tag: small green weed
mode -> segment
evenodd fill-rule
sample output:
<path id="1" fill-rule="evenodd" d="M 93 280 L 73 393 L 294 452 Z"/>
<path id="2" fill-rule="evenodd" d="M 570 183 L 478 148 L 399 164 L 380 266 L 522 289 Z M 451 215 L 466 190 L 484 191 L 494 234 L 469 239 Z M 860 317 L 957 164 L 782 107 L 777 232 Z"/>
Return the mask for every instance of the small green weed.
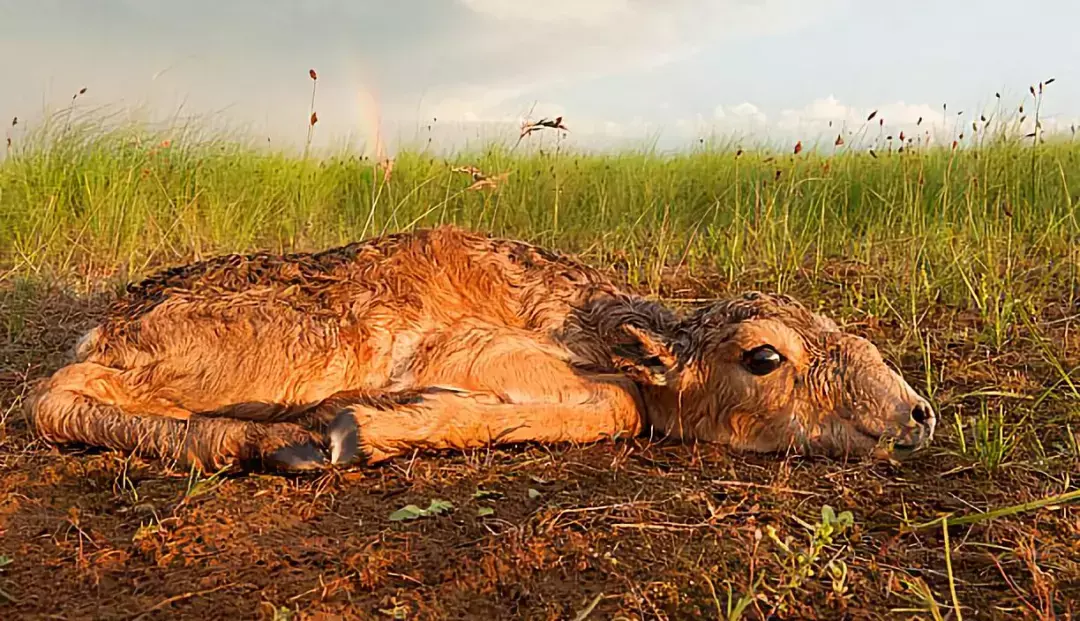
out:
<path id="1" fill-rule="evenodd" d="M 389 519 L 392 521 L 414 520 L 419 518 L 437 515 L 452 510 L 454 507 L 452 503 L 448 501 L 437 499 L 431 499 L 429 506 L 425 509 L 421 509 L 418 505 L 410 504 L 390 514 Z"/>
<path id="2" fill-rule="evenodd" d="M 834 554 L 822 563 L 822 555 L 834 544 L 834 540 L 845 536 L 845 532 L 854 524 L 853 514 L 849 511 L 843 511 L 838 516 L 830 505 L 824 505 L 821 510 L 821 520 L 816 524 L 811 525 L 795 518 L 805 528 L 809 531 L 808 539 L 804 547 L 796 546 L 794 537 L 788 536 L 782 540 L 773 525 L 766 526 L 766 532 L 769 538 L 780 550 L 778 557 L 783 573 L 781 582 L 776 589 L 778 596 L 777 606 L 782 606 L 785 598 L 802 587 L 806 581 L 818 575 L 827 577 L 835 594 L 842 597 L 847 593 L 848 566 L 840 557 L 843 551 Z"/>

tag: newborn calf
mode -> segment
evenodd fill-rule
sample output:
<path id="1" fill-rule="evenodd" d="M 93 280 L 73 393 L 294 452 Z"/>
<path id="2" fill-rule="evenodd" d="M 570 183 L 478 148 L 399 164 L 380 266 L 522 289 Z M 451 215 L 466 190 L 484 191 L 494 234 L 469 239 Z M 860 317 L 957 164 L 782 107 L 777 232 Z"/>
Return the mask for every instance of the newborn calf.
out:
<path id="1" fill-rule="evenodd" d="M 77 343 L 75 360 L 41 384 L 27 404 L 37 431 L 48 441 L 109 447 L 210 470 L 229 465 L 296 470 L 360 460 L 371 464 L 416 448 L 460 449 L 515 442 L 589 442 L 650 429 L 662 435 L 722 443 L 738 449 L 852 455 L 903 456 L 931 442 L 935 425 L 933 409 L 882 359 L 876 347 L 786 297 L 752 293 L 683 315 L 619 289 L 597 271 L 558 254 L 528 244 L 444 227 L 371 239 L 318 253 L 230 255 L 164 271 L 130 287 L 104 320 Z"/>

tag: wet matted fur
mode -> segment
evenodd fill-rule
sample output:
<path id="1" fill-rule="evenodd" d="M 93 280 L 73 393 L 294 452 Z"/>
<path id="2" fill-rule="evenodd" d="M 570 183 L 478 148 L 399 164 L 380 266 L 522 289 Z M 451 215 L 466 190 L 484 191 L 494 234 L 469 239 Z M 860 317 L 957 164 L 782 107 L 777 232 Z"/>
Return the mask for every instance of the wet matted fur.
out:
<path id="1" fill-rule="evenodd" d="M 75 359 L 42 384 L 27 403 L 35 429 L 48 441 L 110 447 L 211 470 L 230 465 L 302 469 L 361 459 L 370 464 L 416 448 L 459 449 L 514 442 L 589 442 L 650 429 L 654 434 L 723 443 L 742 450 L 861 455 L 906 455 L 932 441 L 935 413 L 865 339 L 839 331 L 835 323 L 787 297 L 753 292 L 684 314 L 623 291 L 596 270 L 550 250 L 448 227 L 378 237 L 318 253 L 229 255 L 163 271 L 129 287 L 104 320 L 77 343 Z"/>

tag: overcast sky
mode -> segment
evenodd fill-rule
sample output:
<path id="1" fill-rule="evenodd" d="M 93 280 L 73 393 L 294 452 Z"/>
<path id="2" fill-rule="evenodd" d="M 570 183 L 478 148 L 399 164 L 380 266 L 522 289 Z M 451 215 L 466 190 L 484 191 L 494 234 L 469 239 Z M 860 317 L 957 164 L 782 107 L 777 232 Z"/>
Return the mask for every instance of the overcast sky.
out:
<path id="1" fill-rule="evenodd" d="M 995 91 L 1012 107 L 1023 99 L 1029 85 L 1054 76 L 1045 104 L 1049 119 L 1067 125 L 1080 116 L 1079 37 L 1080 5 L 1073 0 L 862 0 L 292 0 L 0 0 L 0 115 L 30 120 L 67 105 L 78 88 L 89 89 L 77 104 L 83 109 L 105 106 L 153 117 L 176 113 L 207 115 L 238 130 L 284 142 L 304 140 L 310 95 L 309 67 L 319 71 L 316 138 L 322 145 L 347 141 L 370 146 L 377 132 L 391 145 L 433 137 L 443 145 L 510 133 L 523 116 L 564 115 L 572 144 L 600 144 L 618 138 L 638 140 L 657 135 L 666 143 L 690 143 L 712 131 L 751 133 L 780 140 L 834 131 L 827 123 L 859 125 L 873 108 L 892 126 L 913 125 L 919 116 L 941 124 L 943 105 L 970 115 L 995 104 Z"/>

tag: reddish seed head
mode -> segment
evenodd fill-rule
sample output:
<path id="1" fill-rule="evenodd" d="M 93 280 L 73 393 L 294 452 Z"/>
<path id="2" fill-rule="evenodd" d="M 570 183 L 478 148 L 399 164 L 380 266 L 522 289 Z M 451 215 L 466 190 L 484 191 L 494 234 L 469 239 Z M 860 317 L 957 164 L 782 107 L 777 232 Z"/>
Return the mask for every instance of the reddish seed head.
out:
<path id="1" fill-rule="evenodd" d="M 312 112 L 310 118 L 310 126 L 314 126 L 318 121 L 317 113 L 316 112 Z"/>
<path id="2" fill-rule="evenodd" d="M 794 154 L 797 155 L 801 152 L 803 148 L 802 144 L 800 139 L 796 144 L 794 148 Z"/>
<path id="3" fill-rule="evenodd" d="M 874 119 L 879 111 L 875 110 L 871 112 L 867 118 L 868 122 Z"/>
<path id="4" fill-rule="evenodd" d="M 884 121 L 884 119 L 882 118 L 880 119 L 879 120 L 879 126 L 882 127 L 883 127 Z"/>
<path id="5" fill-rule="evenodd" d="M 844 145 L 844 141 L 842 137 L 839 133 L 834 143 L 834 145 L 838 147 Z"/>
<path id="6" fill-rule="evenodd" d="M 956 140 L 955 139 L 952 143 L 952 149 L 954 149 L 955 150 L 958 146 L 958 141 Z"/>
<path id="7" fill-rule="evenodd" d="M 900 141 L 904 141 L 905 139 L 905 135 L 903 131 L 901 131 L 899 135 L 899 139 Z"/>
<path id="8" fill-rule="evenodd" d="M 1034 86 L 1030 86 L 1029 89 L 1030 92 L 1033 97 L 1034 95 L 1035 97 L 1036 93 Z"/>
<path id="9" fill-rule="evenodd" d="M 86 93 L 87 91 L 87 87 L 83 87 L 78 91 L 78 95 L 82 95 Z"/>
<path id="10" fill-rule="evenodd" d="M 377 167 L 382 170 L 384 183 L 389 183 L 394 167 L 394 161 L 393 159 L 385 157 L 378 162 Z"/>
<path id="11" fill-rule="evenodd" d="M 309 75 L 310 77 L 313 81 L 318 79 L 317 72 L 313 69 L 309 69 Z"/>

